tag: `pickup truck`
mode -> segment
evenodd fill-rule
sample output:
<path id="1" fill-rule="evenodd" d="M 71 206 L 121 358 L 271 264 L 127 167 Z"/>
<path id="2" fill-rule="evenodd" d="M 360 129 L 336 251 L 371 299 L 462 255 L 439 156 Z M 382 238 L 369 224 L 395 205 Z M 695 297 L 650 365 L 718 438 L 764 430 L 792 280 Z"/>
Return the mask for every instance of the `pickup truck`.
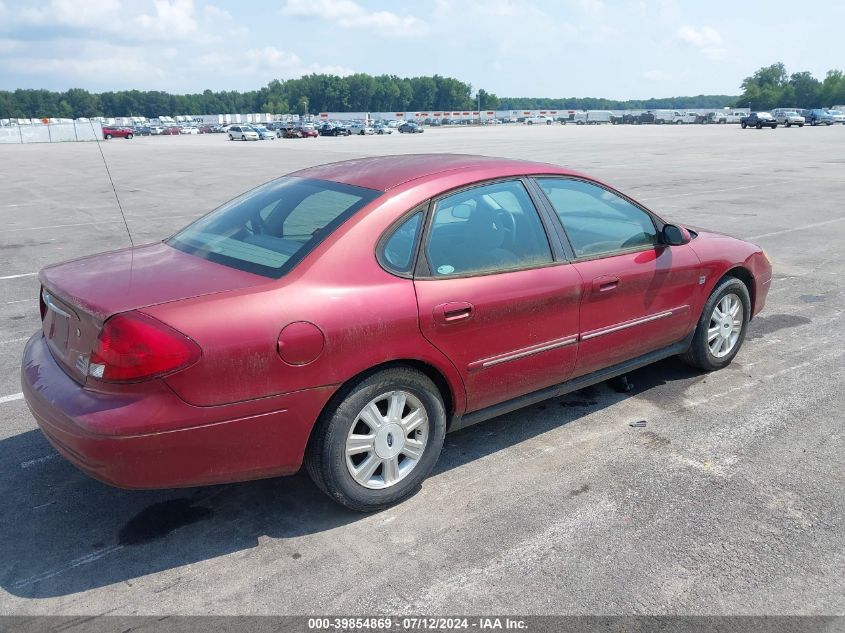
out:
<path id="1" fill-rule="evenodd" d="M 764 127 L 769 127 L 773 129 L 777 128 L 778 124 L 776 119 L 768 112 L 755 112 L 741 118 L 740 120 L 740 124 L 743 129 L 750 127 L 754 127 L 757 129 L 761 129 Z"/>
<path id="2" fill-rule="evenodd" d="M 723 111 L 721 112 L 713 112 L 711 118 L 711 122 L 717 124 L 736 124 L 741 123 L 741 119 L 747 114 L 742 111 L 735 111 L 727 112 Z"/>

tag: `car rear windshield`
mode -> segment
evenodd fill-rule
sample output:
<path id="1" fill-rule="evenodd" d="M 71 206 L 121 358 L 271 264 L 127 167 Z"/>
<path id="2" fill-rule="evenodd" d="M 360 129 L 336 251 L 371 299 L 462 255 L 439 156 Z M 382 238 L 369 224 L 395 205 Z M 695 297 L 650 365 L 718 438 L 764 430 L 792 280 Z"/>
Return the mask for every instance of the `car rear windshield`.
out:
<path id="1" fill-rule="evenodd" d="M 380 195 L 379 191 L 321 180 L 285 177 L 267 183 L 236 198 L 196 221 L 169 239 L 167 244 L 184 252 L 234 268 L 278 279 L 290 270 L 339 226 L 357 211 Z"/>

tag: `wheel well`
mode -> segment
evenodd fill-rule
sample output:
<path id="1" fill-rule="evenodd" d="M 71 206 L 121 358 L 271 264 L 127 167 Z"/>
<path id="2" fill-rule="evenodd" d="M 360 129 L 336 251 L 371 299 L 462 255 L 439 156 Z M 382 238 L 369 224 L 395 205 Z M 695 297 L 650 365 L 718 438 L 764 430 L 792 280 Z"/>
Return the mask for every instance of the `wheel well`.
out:
<path id="1" fill-rule="evenodd" d="M 383 370 L 395 367 L 407 367 L 418 370 L 432 380 L 439 392 L 443 401 L 446 414 L 447 422 L 452 418 L 454 411 L 454 395 L 444 375 L 435 367 L 425 362 L 413 359 L 400 359 L 379 364 L 357 374 L 340 385 L 324 406 L 313 426 L 309 438 L 310 443 L 314 429 L 318 426 L 317 422 L 329 408 L 334 406 L 345 397 L 352 385 L 362 379 Z"/>
<path id="2" fill-rule="evenodd" d="M 733 277 L 743 282 L 747 289 L 749 294 L 751 305 L 751 314 L 754 314 L 755 299 L 754 284 L 753 276 L 748 269 L 741 266 L 738 266 L 728 271 L 723 275 L 722 280 L 726 277 Z"/>

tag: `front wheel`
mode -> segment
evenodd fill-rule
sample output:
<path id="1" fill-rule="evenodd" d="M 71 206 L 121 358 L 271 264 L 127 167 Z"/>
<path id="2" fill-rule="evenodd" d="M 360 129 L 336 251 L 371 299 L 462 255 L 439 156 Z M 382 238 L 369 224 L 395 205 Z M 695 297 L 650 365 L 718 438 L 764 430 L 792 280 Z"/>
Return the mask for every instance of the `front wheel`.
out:
<path id="1" fill-rule="evenodd" d="M 437 388 L 427 376 L 411 368 L 397 367 L 375 373 L 344 388 L 322 414 L 314 429 L 305 454 L 305 466 L 316 485 L 334 500 L 351 509 L 364 512 L 382 509 L 403 500 L 415 492 L 436 463 L 444 441 L 446 417 L 443 401 Z"/>
<path id="2" fill-rule="evenodd" d="M 109 140 L 113 137 L 112 136 L 111 134 L 108 134 L 104 135 L 104 137 L 105 140 Z"/>
<path id="3" fill-rule="evenodd" d="M 728 365 L 737 354 L 744 340 L 751 313 L 751 308 L 748 290 L 742 281 L 733 277 L 726 277 L 714 289 L 705 305 L 698 323 L 690 348 L 682 357 L 685 362 L 697 368 L 707 371 L 720 369 Z"/>
<path id="4" fill-rule="evenodd" d="M 759 130 L 763 128 L 762 123 L 760 123 L 758 122 L 755 127 Z"/>
<path id="5" fill-rule="evenodd" d="M 231 141 L 235 140 L 234 139 L 233 135 L 229 135 L 229 140 Z"/>
<path id="6" fill-rule="evenodd" d="M 134 137 L 134 135 L 132 134 L 128 134 L 126 138 L 129 139 L 133 139 Z"/>
<path id="7" fill-rule="evenodd" d="M 746 129 L 747 127 L 747 123 L 745 122 L 741 122 L 741 127 L 742 129 Z"/>

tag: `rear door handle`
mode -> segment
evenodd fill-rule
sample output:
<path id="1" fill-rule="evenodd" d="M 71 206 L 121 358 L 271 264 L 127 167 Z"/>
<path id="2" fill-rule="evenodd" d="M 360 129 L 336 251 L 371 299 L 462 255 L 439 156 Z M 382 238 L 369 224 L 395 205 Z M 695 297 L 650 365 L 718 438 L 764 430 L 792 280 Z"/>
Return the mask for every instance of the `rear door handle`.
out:
<path id="1" fill-rule="evenodd" d="M 440 304 L 434 308 L 434 318 L 437 323 L 444 325 L 450 324 L 455 322 L 464 321 L 471 318 L 474 309 L 473 305 L 467 302 L 448 302 L 450 303 Z"/>
<path id="2" fill-rule="evenodd" d="M 592 286 L 594 292 L 607 292 L 616 289 L 618 286 L 620 281 L 618 277 L 607 275 L 593 279 Z"/>

